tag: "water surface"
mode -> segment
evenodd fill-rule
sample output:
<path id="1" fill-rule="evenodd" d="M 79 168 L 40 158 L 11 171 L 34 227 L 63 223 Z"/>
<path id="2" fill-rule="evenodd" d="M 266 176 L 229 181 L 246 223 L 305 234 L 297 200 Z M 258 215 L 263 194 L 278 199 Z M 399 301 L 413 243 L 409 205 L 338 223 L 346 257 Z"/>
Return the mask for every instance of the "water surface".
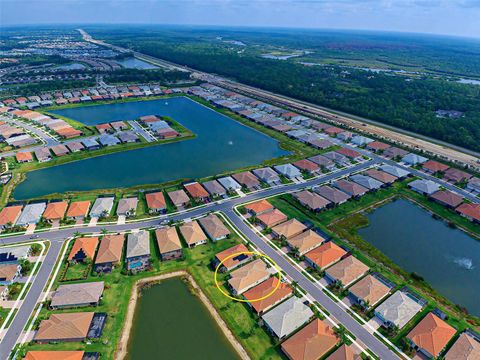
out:
<path id="1" fill-rule="evenodd" d="M 122 60 L 117 60 L 115 61 L 124 67 L 124 68 L 135 69 L 145 69 L 143 70 L 150 69 L 155 69 L 158 67 L 157 66 L 141 60 L 134 57 L 129 57 L 131 58 L 120 59 Z"/>

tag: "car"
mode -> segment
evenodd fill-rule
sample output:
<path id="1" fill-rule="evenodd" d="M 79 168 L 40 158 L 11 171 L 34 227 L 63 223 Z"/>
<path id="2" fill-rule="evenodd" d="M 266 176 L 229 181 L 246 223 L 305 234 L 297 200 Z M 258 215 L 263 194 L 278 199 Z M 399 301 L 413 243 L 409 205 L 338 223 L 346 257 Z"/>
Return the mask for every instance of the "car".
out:
<path id="1" fill-rule="evenodd" d="M 30 239 L 35 239 L 39 238 L 39 235 L 34 235 L 30 236 Z"/>

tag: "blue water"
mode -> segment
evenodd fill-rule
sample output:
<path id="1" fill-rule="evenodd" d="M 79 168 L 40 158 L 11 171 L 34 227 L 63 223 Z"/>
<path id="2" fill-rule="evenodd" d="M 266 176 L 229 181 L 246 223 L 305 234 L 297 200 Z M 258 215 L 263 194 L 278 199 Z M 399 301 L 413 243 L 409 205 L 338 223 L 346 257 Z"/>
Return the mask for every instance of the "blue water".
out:
<path id="1" fill-rule="evenodd" d="M 116 60 L 116 62 L 126 68 L 137 69 L 145 69 L 143 70 L 151 69 L 155 69 L 158 67 L 156 66 L 151 64 L 133 57 L 129 58 L 127 58 L 120 60 Z"/>
<path id="2" fill-rule="evenodd" d="M 277 141 L 255 130 L 245 126 L 215 111 L 201 105 L 185 97 L 178 97 L 161 100 L 141 101 L 80 107 L 51 111 L 55 114 L 68 117 L 89 125 L 120 120 L 128 120 L 151 114 L 169 116 L 182 124 L 197 135 L 195 139 L 160 145 L 97 157 L 27 173 L 27 179 L 17 187 L 14 193 L 15 199 L 23 199 L 37 197 L 53 193 L 132 186 L 142 184 L 154 184 L 178 179 L 203 177 L 218 174 L 247 166 L 260 164 L 265 160 L 289 154 L 280 148 Z"/>

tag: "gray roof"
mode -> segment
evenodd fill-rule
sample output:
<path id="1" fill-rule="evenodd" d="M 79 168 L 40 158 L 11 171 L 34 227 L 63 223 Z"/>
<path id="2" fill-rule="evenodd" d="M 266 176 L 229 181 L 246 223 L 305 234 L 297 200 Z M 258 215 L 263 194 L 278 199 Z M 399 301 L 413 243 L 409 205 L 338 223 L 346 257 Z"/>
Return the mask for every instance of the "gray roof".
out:
<path id="1" fill-rule="evenodd" d="M 324 152 L 323 156 L 337 163 L 348 163 L 350 162 L 347 157 L 334 151 L 329 152 L 325 153 Z"/>
<path id="2" fill-rule="evenodd" d="M 440 189 L 440 185 L 435 182 L 431 180 L 426 180 L 421 179 L 417 180 L 414 180 L 407 185 L 413 189 L 428 195 L 432 194 Z"/>
<path id="3" fill-rule="evenodd" d="M 16 225 L 24 226 L 25 225 L 32 224 L 36 224 L 40 219 L 46 207 L 46 202 L 41 202 L 43 203 L 39 203 L 29 204 L 25 206 L 19 218 L 16 223 Z"/>
<path id="4" fill-rule="evenodd" d="M 116 214 L 119 215 L 123 215 L 132 210 L 135 212 L 138 202 L 138 198 L 134 197 L 129 197 L 131 198 L 124 198 L 120 199 L 117 207 Z"/>
<path id="5" fill-rule="evenodd" d="M 117 133 L 117 135 L 121 142 L 133 142 L 138 140 L 139 139 L 137 135 L 132 131 L 125 131 Z"/>
<path id="6" fill-rule="evenodd" d="M 296 177 L 301 177 L 301 173 L 300 170 L 291 164 L 284 164 L 275 166 L 273 167 L 276 171 L 289 178 Z"/>
<path id="7" fill-rule="evenodd" d="M 98 147 L 99 145 L 99 144 L 95 139 L 91 138 L 87 138 L 82 140 L 83 145 L 88 148 L 93 147 Z"/>
<path id="8" fill-rule="evenodd" d="M 210 195 L 223 195 L 227 192 L 226 191 L 217 180 L 212 180 L 204 183 L 202 183 L 203 187 L 208 191 Z"/>
<path id="9" fill-rule="evenodd" d="M 413 153 L 409 153 L 402 158 L 402 162 L 407 163 L 411 165 L 421 164 L 427 161 L 428 159 L 424 157 Z"/>
<path id="10" fill-rule="evenodd" d="M 379 167 L 379 169 L 387 173 L 400 178 L 410 175 L 410 172 L 399 167 L 390 165 L 383 165 Z"/>
<path id="11" fill-rule="evenodd" d="M 219 178 L 218 181 L 225 189 L 230 190 L 239 190 L 241 189 L 241 185 L 237 182 L 230 176 L 226 176 L 228 177 Z"/>
<path id="12" fill-rule="evenodd" d="M 52 296 L 51 305 L 52 307 L 63 306 L 87 305 L 91 303 L 97 303 L 102 295 L 104 288 L 104 282 L 86 282 L 88 283 L 68 284 L 59 286 Z"/>
<path id="13" fill-rule="evenodd" d="M 418 312 L 422 310 L 422 306 L 405 293 L 401 291 L 397 291 L 380 305 L 376 310 L 376 313 L 380 314 L 383 319 L 392 323 L 396 325 L 401 328 L 413 318 Z"/>
<path id="14" fill-rule="evenodd" d="M 90 212 L 90 217 L 100 217 L 105 213 L 110 213 L 112 209 L 114 201 L 114 197 L 100 197 L 95 200 Z"/>
<path id="15" fill-rule="evenodd" d="M 264 321 L 275 334 L 278 338 L 282 338 L 290 334 L 305 323 L 314 315 L 310 308 L 303 303 L 301 299 L 294 297 L 292 297 L 266 313 L 261 317 Z"/>
<path id="16" fill-rule="evenodd" d="M 256 169 L 252 171 L 255 175 L 263 181 L 266 182 L 280 182 L 280 178 L 278 174 L 272 169 L 269 167 L 263 167 L 265 168 Z"/>
<path id="17" fill-rule="evenodd" d="M 360 146 L 363 145 L 365 145 L 369 143 L 374 141 L 373 139 L 366 137 L 358 135 L 357 136 L 353 136 L 351 140 L 352 143 Z"/>
<path id="18" fill-rule="evenodd" d="M 324 156 L 320 155 L 316 155 L 307 159 L 321 166 L 326 166 L 324 167 L 333 166 L 334 164 L 334 162 L 330 159 Z"/>
<path id="19" fill-rule="evenodd" d="M 150 239 L 149 232 L 142 230 L 135 233 L 128 234 L 127 242 L 126 257 L 128 258 L 140 256 L 145 256 L 150 255 Z"/>
<path id="20" fill-rule="evenodd" d="M 110 134 L 103 134 L 99 136 L 98 141 L 104 146 L 112 146 L 120 143 L 120 140 L 116 137 Z"/>
<path id="21" fill-rule="evenodd" d="M 383 184 L 383 183 L 368 176 L 358 174 L 350 176 L 350 180 L 351 180 L 360 185 L 370 190 L 379 189 Z"/>

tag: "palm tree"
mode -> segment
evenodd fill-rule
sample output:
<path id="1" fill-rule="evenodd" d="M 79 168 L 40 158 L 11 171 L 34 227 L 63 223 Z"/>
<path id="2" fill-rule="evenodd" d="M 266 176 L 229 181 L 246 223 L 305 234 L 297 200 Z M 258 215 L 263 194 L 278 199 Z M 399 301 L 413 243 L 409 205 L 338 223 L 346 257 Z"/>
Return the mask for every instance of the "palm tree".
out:
<path id="1" fill-rule="evenodd" d="M 102 234 L 105 235 L 109 232 L 108 231 L 106 228 L 102 228 L 101 231 Z"/>

